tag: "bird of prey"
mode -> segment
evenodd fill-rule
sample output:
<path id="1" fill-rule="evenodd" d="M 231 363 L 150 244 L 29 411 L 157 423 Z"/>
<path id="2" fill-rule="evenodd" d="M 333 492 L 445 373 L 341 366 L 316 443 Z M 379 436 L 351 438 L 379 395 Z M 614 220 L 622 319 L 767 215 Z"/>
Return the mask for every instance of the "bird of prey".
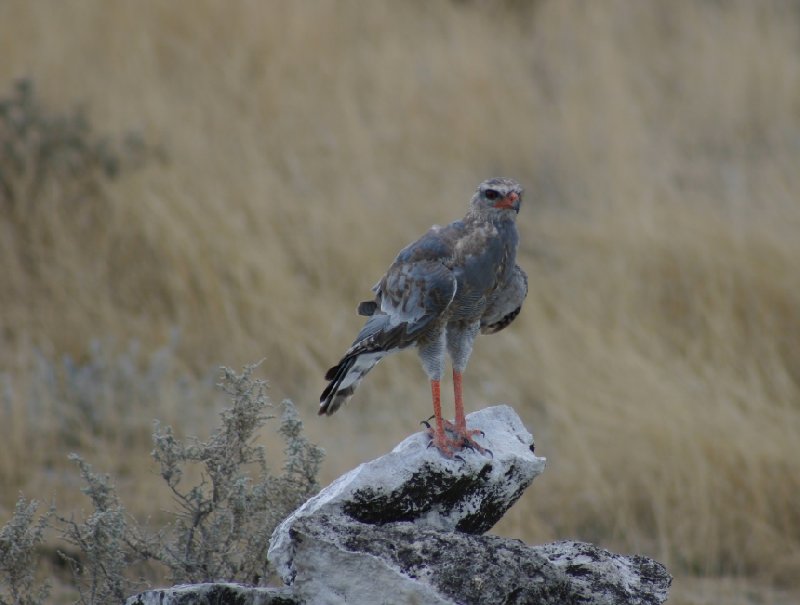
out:
<path id="1" fill-rule="evenodd" d="M 465 447 L 485 451 L 473 438 L 481 432 L 466 428 L 462 390 L 462 376 L 471 354 L 474 340 L 479 333 L 490 334 L 500 331 L 515 319 L 527 294 L 527 275 L 516 263 L 518 236 L 515 221 L 520 208 L 523 188 L 510 178 L 491 178 L 481 183 L 472 198 L 465 217 L 444 227 L 436 225 L 420 238 L 401 250 L 386 273 L 373 288 L 375 299 L 359 304 L 358 313 L 369 317 L 352 345 L 337 364 L 326 372 L 325 379 L 330 382 L 321 394 L 319 414 L 331 415 L 350 398 L 365 375 L 382 359 L 390 354 L 412 346 L 416 347 L 430 382 L 435 423 L 429 430 L 433 443 L 446 458 Z M 455 404 L 455 423 L 442 419 L 440 389 L 446 354 L 451 358 Z"/>

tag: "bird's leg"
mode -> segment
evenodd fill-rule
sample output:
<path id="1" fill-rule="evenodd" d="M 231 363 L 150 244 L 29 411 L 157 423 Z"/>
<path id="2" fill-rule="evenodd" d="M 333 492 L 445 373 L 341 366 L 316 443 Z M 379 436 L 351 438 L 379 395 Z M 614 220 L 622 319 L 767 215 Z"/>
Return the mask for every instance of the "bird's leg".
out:
<path id="1" fill-rule="evenodd" d="M 453 370 L 453 383 L 455 403 L 455 428 L 458 433 L 462 434 L 466 434 L 466 425 L 463 401 L 462 376 L 462 373 L 454 369 Z"/>
<path id="2" fill-rule="evenodd" d="M 441 407 L 440 380 L 431 380 L 431 391 L 433 404 L 435 427 L 428 430 L 432 437 L 432 444 L 439 449 L 442 454 L 449 458 L 453 457 L 453 453 L 448 440 L 445 435 L 444 422 L 442 416 Z"/>
<path id="3" fill-rule="evenodd" d="M 473 437 L 476 435 L 483 435 L 483 431 L 477 430 L 467 430 L 463 402 L 462 372 L 453 369 L 453 381 L 455 404 L 455 428 L 456 437 L 452 442 L 457 448 L 466 447 L 474 449 L 481 453 L 491 452 L 478 444 Z"/>

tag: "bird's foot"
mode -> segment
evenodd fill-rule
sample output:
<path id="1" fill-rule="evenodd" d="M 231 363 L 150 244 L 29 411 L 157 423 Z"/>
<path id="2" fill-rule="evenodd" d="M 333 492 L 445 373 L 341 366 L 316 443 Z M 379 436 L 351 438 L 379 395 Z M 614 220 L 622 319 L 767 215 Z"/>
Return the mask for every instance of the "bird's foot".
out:
<path id="1" fill-rule="evenodd" d="M 485 438 L 485 432 L 475 429 L 457 429 L 454 425 L 451 431 L 448 426 L 448 431 L 454 436 L 448 440 L 453 448 L 457 450 L 468 449 L 474 450 L 481 454 L 487 454 L 493 458 L 493 451 L 478 444 L 474 437 L 479 435 Z"/>
<path id="2" fill-rule="evenodd" d="M 453 440 L 448 438 L 444 433 L 440 433 L 434 428 L 429 425 L 427 421 L 421 422 L 428 427 L 426 431 L 431 440 L 428 445 L 428 447 L 436 447 L 443 456 L 449 459 L 461 457 L 455 455 L 453 446 L 454 444 Z"/>
<path id="3" fill-rule="evenodd" d="M 448 460 L 454 457 L 462 459 L 454 453 L 466 449 L 470 449 L 482 454 L 487 454 L 492 458 L 494 453 L 489 449 L 484 447 L 477 443 L 474 437 L 479 436 L 484 437 L 486 433 L 477 429 L 460 429 L 453 423 L 445 419 L 443 424 L 444 432 L 438 435 L 436 429 L 429 424 L 430 417 L 427 421 L 420 422 L 427 427 L 426 431 L 431 439 L 428 447 L 435 446 Z"/>

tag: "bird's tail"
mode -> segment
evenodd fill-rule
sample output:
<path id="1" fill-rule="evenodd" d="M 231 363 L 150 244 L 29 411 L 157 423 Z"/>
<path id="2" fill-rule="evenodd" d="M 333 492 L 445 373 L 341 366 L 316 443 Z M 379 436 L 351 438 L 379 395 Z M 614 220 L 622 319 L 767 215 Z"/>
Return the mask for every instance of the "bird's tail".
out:
<path id="1" fill-rule="evenodd" d="M 384 314 L 374 314 L 367 322 L 354 343 L 339 363 L 328 370 L 324 378 L 330 382 L 321 394 L 319 414 L 332 415 L 351 397 L 365 375 L 384 357 L 404 347 L 401 341 L 405 328 L 404 324 L 391 327 L 389 317 Z"/>
<path id="2" fill-rule="evenodd" d="M 321 395 L 320 402 L 319 414 L 331 415 L 351 397 L 363 378 L 388 352 L 381 351 L 347 354 L 338 364 L 327 371 L 325 378 L 329 383 Z"/>

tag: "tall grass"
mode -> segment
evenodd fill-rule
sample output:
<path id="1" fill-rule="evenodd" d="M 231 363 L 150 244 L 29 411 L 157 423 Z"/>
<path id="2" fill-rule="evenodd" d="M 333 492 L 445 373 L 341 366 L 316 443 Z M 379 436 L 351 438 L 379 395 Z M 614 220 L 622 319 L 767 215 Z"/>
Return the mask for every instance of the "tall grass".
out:
<path id="1" fill-rule="evenodd" d="M 466 378 L 467 406 L 473 409 L 501 400 L 516 406 L 532 429 L 550 467 L 498 529 L 530 541 L 562 537 L 589 538 L 609 547 L 657 555 L 678 575 L 727 575 L 791 586 L 800 572 L 800 458 L 800 239 L 800 10 L 790 2 L 592 2 L 222 3 L 190 2 L 3 3 L 0 9 L 0 87 L 21 75 L 32 77 L 50 108 L 85 103 L 97 130 L 113 134 L 135 130 L 166 149 L 169 161 L 124 176 L 103 189 L 101 221 L 82 221 L 57 196 L 24 225 L 0 218 L 0 322 L 3 365 L 12 376 L 25 376 L 35 348 L 48 358 L 86 357 L 90 338 L 137 339 L 147 351 L 162 345 L 177 328 L 176 364 L 199 371 L 218 364 L 239 365 L 263 357 L 274 392 L 297 401 L 311 436 L 329 451 L 323 474 L 327 479 L 384 450 L 430 413 L 424 377 L 411 353 L 388 360 L 372 373 L 349 407 L 330 419 L 313 420 L 323 370 L 348 346 L 360 323 L 353 309 L 402 246 L 432 225 L 460 216 L 476 183 L 490 175 L 507 174 L 526 184 L 520 260 L 530 275 L 531 291 L 520 319 L 500 336 L 480 339 Z M 42 486 L 40 458 L 24 456 L 40 424 L 26 421 L 4 459 L 2 505 L 11 510 L 19 487 Z M 22 418 L 26 397 L 10 398 L 11 418 Z"/>

